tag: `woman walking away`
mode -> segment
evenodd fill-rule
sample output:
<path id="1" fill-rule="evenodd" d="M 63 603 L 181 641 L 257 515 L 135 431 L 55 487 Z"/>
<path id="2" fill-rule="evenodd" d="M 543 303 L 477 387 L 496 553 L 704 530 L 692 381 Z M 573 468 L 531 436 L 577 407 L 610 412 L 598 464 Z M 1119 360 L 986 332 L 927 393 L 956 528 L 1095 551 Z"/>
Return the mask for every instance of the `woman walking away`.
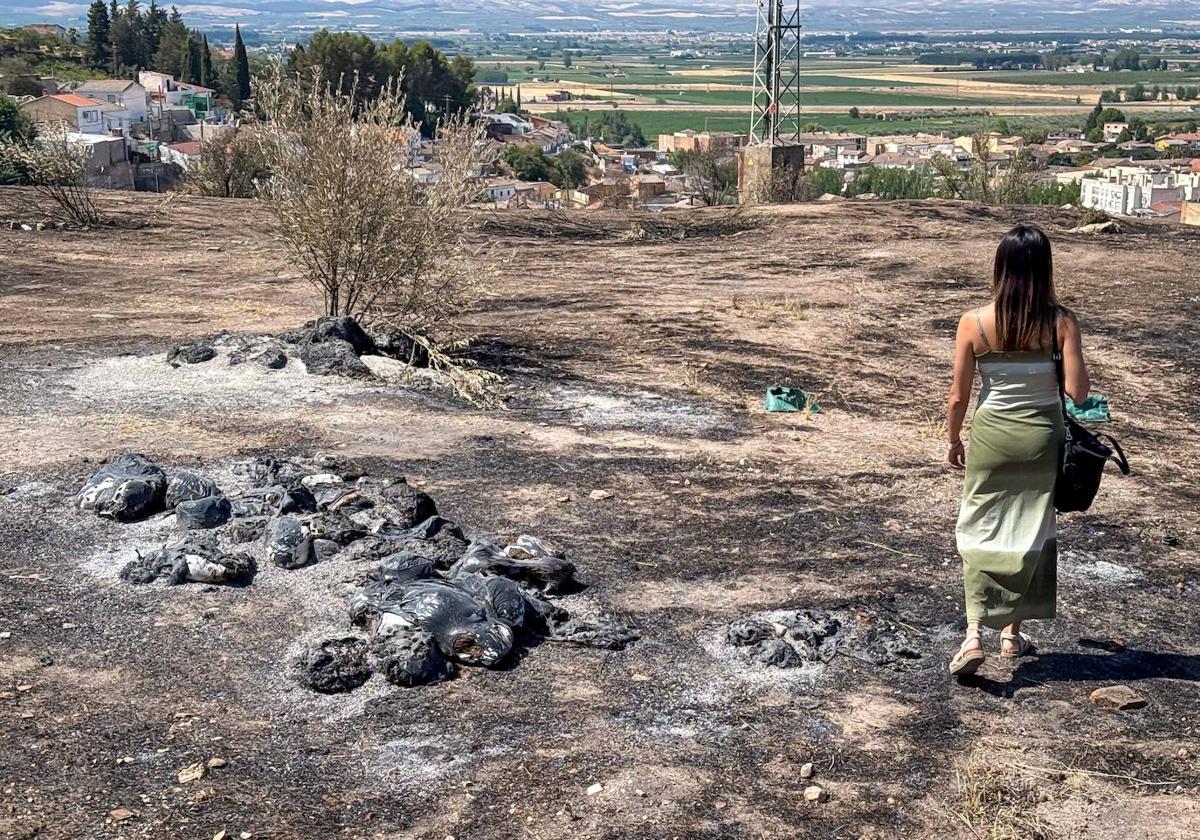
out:
<path id="1" fill-rule="evenodd" d="M 1077 404 L 1085 398 L 1090 387 L 1081 349 L 1080 329 L 1074 315 L 1059 304 L 1054 291 L 1051 246 L 1045 234 L 1034 225 L 1018 225 L 1003 237 L 995 255 L 992 303 L 963 315 L 958 325 L 954 375 L 948 403 L 949 466 L 966 472 L 957 530 L 957 546 L 963 560 L 967 627 L 966 638 L 949 665 L 951 675 L 973 674 L 985 659 L 980 633 L 980 625 L 1001 630 L 1001 657 L 1021 657 L 1035 650 L 1031 638 L 1020 630 L 1023 620 L 1055 617 L 1057 546 L 1056 516 L 1052 497 L 1065 429 L 1053 354 L 1056 347 L 1063 352 L 1064 390 Z M 977 366 L 982 383 L 971 427 L 969 454 L 960 437 Z"/>

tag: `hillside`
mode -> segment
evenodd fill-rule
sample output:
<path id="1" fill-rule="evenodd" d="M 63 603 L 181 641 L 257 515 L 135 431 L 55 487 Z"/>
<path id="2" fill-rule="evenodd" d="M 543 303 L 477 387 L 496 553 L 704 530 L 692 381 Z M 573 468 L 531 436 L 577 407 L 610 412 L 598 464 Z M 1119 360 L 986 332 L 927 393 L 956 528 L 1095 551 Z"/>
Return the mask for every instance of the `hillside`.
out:
<path id="1" fill-rule="evenodd" d="M 163 359 L 176 342 L 218 334 L 284 332 L 314 315 L 315 295 L 290 271 L 263 210 L 249 202 L 122 194 L 107 200 L 143 226 L 73 232 L 0 230 L 0 554 L 0 825 L 10 836 L 48 838 L 278 837 L 283 838 L 784 838 L 1185 838 L 1200 824 L 1200 577 L 1197 566 L 1200 388 L 1200 236 L 1187 229 L 1132 225 L 1114 236 L 1071 234 L 1072 211 L 1000 209 L 951 202 L 814 204 L 771 210 L 758 230 L 664 242 L 513 238 L 502 289 L 471 315 L 480 362 L 506 376 L 507 410 L 470 410 L 434 390 L 306 375 L 212 362 L 173 369 Z M 534 643 L 504 669 L 466 668 L 452 681 L 404 690 L 374 679 L 349 695 L 315 695 L 289 679 L 281 664 L 298 639 L 339 621 L 358 567 L 337 558 L 290 572 L 271 569 L 249 586 L 130 587 L 115 578 L 135 536 L 150 538 L 159 525 L 106 523 L 73 508 L 70 497 L 103 460 L 129 450 L 171 465 L 231 474 L 239 458 L 328 454 L 373 473 L 399 474 L 435 498 L 444 516 L 490 534 L 534 534 L 564 546 L 586 588 L 564 603 L 610 610 L 642 635 L 622 651 Z M 992 657 L 977 680 L 958 685 L 944 674 L 962 622 L 961 575 L 952 537 L 960 480 L 942 467 L 941 419 L 957 314 L 986 300 L 993 244 L 1012 223 L 1033 217 L 1053 236 L 1060 292 L 1081 314 L 1095 389 L 1108 396 L 1135 475 L 1108 479 L 1093 510 L 1063 518 L 1059 620 L 1030 627 L 1045 652 L 1016 666 Z M 904 653 L 884 659 L 847 646 L 825 663 L 788 671 L 747 664 L 724 640 L 729 623 L 776 608 L 838 616 L 847 633 L 904 640 Z M 814 393 L 823 411 L 810 417 L 762 412 L 763 390 L 784 383 Z M 1108 712 L 1088 702 L 1094 688 L 1127 683 L 1150 701 L 1144 710 Z M 219 758 L 199 781 L 179 781 L 181 768 Z"/>

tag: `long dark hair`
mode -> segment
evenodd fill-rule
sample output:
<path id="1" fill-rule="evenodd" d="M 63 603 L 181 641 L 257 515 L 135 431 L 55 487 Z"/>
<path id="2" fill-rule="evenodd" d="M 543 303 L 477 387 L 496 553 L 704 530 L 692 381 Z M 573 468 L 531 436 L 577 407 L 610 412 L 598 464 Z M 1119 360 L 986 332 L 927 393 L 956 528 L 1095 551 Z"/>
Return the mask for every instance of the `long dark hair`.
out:
<path id="1" fill-rule="evenodd" d="M 995 254 L 993 291 L 998 348 L 1003 351 L 1019 351 L 1041 347 L 1062 309 L 1057 299 L 1054 286 L 1051 244 L 1045 233 L 1038 226 L 1022 224 L 1013 228 L 1002 239 Z"/>

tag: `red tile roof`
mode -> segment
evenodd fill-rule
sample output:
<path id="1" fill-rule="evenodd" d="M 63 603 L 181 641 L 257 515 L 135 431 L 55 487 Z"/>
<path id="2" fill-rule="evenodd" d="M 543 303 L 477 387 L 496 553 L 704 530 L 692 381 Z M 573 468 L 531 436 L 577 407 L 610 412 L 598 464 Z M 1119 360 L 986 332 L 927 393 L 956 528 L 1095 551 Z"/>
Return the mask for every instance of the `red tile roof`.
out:
<path id="1" fill-rule="evenodd" d="M 168 144 L 168 148 L 186 156 L 195 156 L 200 154 L 201 147 L 201 143 L 197 141 L 187 141 L 172 144 Z"/>
<path id="2" fill-rule="evenodd" d="M 77 107 L 97 107 L 103 105 L 104 103 L 77 94 L 69 93 L 67 94 L 53 94 L 49 97 L 59 101 Z"/>

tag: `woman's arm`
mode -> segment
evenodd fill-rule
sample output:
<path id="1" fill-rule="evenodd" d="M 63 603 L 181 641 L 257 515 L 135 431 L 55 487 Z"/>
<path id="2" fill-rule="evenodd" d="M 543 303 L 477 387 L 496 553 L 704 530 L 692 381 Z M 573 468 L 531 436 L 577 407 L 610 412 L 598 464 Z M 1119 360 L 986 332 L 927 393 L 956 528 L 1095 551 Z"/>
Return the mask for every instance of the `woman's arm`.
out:
<path id="1" fill-rule="evenodd" d="M 1065 314 L 1060 320 L 1060 327 L 1063 358 L 1063 383 L 1065 392 L 1075 404 L 1080 404 L 1087 398 L 1090 388 L 1090 381 L 1082 352 L 1081 331 L 1077 320 L 1072 314 Z"/>
<path id="2" fill-rule="evenodd" d="M 961 433 L 970 400 L 970 394 L 975 372 L 976 364 L 972 330 L 975 329 L 969 314 L 964 314 L 959 323 L 956 338 L 954 370 L 947 406 L 947 423 L 949 443 L 947 462 L 952 468 L 961 469 L 965 468 L 965 451 L 961 438 Z"/>

